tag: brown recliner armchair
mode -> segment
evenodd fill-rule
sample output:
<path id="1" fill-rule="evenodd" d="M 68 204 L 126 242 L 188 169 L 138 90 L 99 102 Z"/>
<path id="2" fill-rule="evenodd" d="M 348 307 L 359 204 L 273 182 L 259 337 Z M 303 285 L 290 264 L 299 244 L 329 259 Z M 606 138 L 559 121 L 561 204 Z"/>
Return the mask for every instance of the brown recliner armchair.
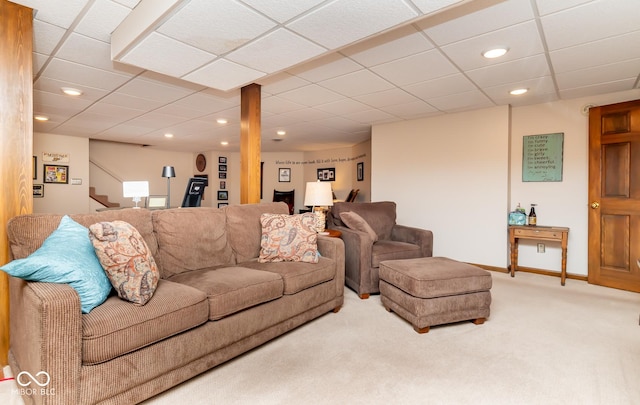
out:
<path id="1" fill-rule="evenodd" d="M 406 259 L 422 257 L 431 257 L 433 250 L 433 236 L 432 231 L 396 224 L 396 203 L 387 201 L 369 203 L 335 202 L 328 215 L 328 228 L 342 231 L 341 237 L 345 245 L 345 284 L 352 289 L 364 300 L 371 294 L 379 293 L 379 262 L 386 260 Z"/>

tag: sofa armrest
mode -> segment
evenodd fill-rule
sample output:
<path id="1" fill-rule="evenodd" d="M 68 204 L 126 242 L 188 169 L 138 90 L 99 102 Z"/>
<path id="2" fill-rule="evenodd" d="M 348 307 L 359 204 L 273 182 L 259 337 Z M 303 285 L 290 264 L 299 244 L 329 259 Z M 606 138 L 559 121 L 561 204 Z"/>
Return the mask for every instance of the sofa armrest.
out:
<path id="1" fill-rule="evenodd" d="M 317 239 L 318 251 L 324 257 L 332 259 L 335 261 L 336 269 L 337 297 L 343 296 L 344 292 L 345 276 L 345 247 L 343 241 L 339 238 L 337 238 L 319 235 Z"/>
<path id="2" fill-rule="evenodd" d="M 432 231 L 418 228 L 405 226 L 395 224 L 392 229 L 391 239 L 397 241 L 415 244 L 421 246 L 422 257 L 431 257 L 433 253 L 433 235 Z"/>
<path id="3" fill-rule="evenodd" d="M 345 278 L 346 284 L 356 292 L 360 291 L 360 284 L 371 285 L 371 267 L 373 240 L 367 233 L 351 229 L 346 227 L 333 225 L 331 228 L 342 232 L 341 237 L 344 243 L 345 255 Z M 361 279 L 366 278 L 366 280 Z"/>
<path id="4" fill-rule="evenodd" d="M 26 371 L 35 376 L 38 372 L 45 371 L 50 375 L 50 382 L 45 388 L 44 396 L 40 390 L 31 397 L 32 402 L 39 404 L 70 404 L 79 402 L 79 385 L 81 368 L 82 340 L 82 317 L 79 296 L 71 286 L 64 284 L 29 282 L 10 276 L 10 352 L 15 375 L 22 371 Z"/>

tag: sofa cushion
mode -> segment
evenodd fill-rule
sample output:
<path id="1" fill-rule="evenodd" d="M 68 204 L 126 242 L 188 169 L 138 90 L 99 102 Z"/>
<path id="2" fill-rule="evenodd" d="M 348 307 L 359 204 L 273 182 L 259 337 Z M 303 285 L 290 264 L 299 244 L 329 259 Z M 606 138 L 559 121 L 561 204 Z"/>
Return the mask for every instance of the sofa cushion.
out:
<path id="1" fill-rule="evenodd" d="M 260 216 L 264 213 L 285 214 L 289 214 L 289 209 L 286 203 L 282 202 L 274 203 L 251 204 L 233 205 L 224 208 L 227 216 L 227 228 L 229 241 L 231 245 L 236 258 L 237 263 L 246 261 L 259 257 L 261 245 L 262 226 L 260 220 Z"/>
<path id="2" fill-rule="evenodd" d="M 282 277 L 284 284 L 284 294 L 289 295 L 294 294 L 305 289 L 333 279 L 336 273 L 336 265 L 335 261 L 324 257 L 320 257 L 319 262 L 315 264 L 300 262 L 275 262 L 261 263 L 256 260 L 239 264 L 240 266 L 276 273 Z"/>
<path id="3" fill-rule="evenodd" d="M 210 268 L 223 265 L 234 264 L 233 253 L 227 238 L 225 213 L 222 209 L 207 207 L 199 207 L 197 208 L 188 208 L 159 210 L 153 211 L 152 216 L 154 230 L 158 243 L 158 253 L 155 257 L 160 269 L 161 276 L 166 279 L 174 275 L 190 271 Z"/>
<path id="4" fill-rule="evenodd" d="M 159 271 L 146 243 L 137 230 L 131 225 L 126 222 L 117 220 L 110 222 L 100 222 L 89 226 L 89 235 L 97 256 L 109 279 L 119 297 L 138 305 L 144 305 L 152 296 L 159 280 Z"/>
<path id="5" fill-rule="evenodd" d="M 13 260 L 0 269 L 15 277 L 31 281 L 68 284 L 75 289 L 79 296 L 82 313 L 88 313 L 107 299 L 112 287 L 95 253 L 89 237 L 88 229 L 74 221 L 70 217 L 65 215 L 61 220 L 56 230 L 51 233 L 37 250 L 25 258 Z"/>
<path id="6" fill-rule="evenodd" d="M 378 240 L 378 235 L 371 227 L 361 216 L 356 213 L 351 211 L 350 211 L 340 213 L 340 218 L 345 225 L 349 228 L 355 230 L 368 234 L 372 241 L 375 242 Z"/>
<path id="7" fill-rule="evenodd" d="M 385 240 L 383 241 L 379 241 L 374 244 L 372 248 L 372 259 L 371 266 L 375 268 L 379 267 L 380 262 L 387 260 L 409 259 L 422 257 L 420 246 L 413 244 L 402 242 Z"/>
<path id="8" fill-rule="evenodd" d="M 215 269 L 206 269 L 182 273 L 171 278 L 172 281 L 194 287 L 206 293 L 209 304 L 209 320 L 217 320 L 250 307 L 281 297 L 283 293 L 283 280 L 278 274 L 241 267 L 222 267 Z"/>
<path id="9" fill-rule="evenodd" d="M 202 324 L 208 320 L 208 305 L 205 293 L 192 287 L 160 279 L 153 298 L 145 306 L 134 306 L 114 295 L 108 298 L 104 303 L 82 318 L 82 362 L 86 365 L 102 363 Z M 133 364 L 131 368 L 146 366 Z"/>
<path id="10" fill-rule="evenodd" d="M 331 209 L 331 217 L 334 225 L 341 226 L 345 226 L 340 217 L 341 213 L 350 211 L 358 214 L 376 232 L 379 240 L 390 240 L 392 228 L 396 223 L 396 203 L 389 201 L 382 202 L 362 203 L 336 202 Z"/>
<path id="11" fill-rule="evenodd" d="M 294 215 L 272 214 L 261 214 L 261 220 L 262 228 L 261 247 L 259 259 L 260 262 L 277 262 L 288 261 L 314 263 L 318 263 L 316 220 L 316 215 L 309 213 Z"/>

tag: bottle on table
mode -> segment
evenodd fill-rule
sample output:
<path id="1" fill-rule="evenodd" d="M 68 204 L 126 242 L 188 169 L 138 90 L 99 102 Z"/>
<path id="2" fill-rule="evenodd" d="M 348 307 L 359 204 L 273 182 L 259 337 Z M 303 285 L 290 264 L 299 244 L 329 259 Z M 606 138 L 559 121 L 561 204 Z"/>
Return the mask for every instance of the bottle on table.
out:
<path id="1" fill-rule="evenodd" d="M 537 216 L 534 208 L 536 204 L 531 204 L 531 209 L 528 218 L 528 224 L 531 226 L 536 226 L 537 224 Z"/>

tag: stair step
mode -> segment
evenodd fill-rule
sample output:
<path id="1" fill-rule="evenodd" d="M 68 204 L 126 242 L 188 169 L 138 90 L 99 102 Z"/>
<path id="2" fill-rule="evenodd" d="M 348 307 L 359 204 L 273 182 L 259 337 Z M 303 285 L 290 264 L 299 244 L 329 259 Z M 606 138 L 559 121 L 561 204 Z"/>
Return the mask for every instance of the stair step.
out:
<path id="1" fill-rule="evenodd" d="M 120 203 L 114 203 L 109 201 L 109 199 L 107 195 L 102 195 L 96 194 L 95 189 L 96 188 L 90 186 L 89 189 L 89 194 L 90 198 L 91 198 L 104 206 L 108 208 L 111 208 L 120 207 Z"/>

